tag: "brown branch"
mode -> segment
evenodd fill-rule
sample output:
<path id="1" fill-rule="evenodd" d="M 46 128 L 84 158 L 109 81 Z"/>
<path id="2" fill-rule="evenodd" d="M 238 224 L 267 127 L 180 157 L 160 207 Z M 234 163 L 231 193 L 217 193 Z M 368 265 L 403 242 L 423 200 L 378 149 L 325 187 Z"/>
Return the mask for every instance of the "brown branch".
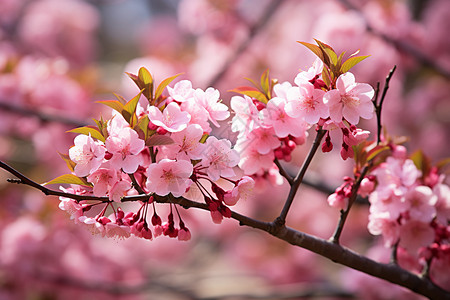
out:
<path id="1" fill-rule="evenodd" d="M 293 181 L 292 175 L 291 177 L 284 169 L 277 158 L 275 158 L 274 162 L 278 168 L 279 169 L 279 173 L 286 179 L 292 187 Z"/>
<path id="2" fill-rule="evenodd" d="M 395 65 L 390 71 L 385 80 L 385 82 L 382 94 L 379 102 L 378 103 L 379 87 L 379 83 L 377 86 L 376 94 L 374 99 L 373 102 L 375 107 L 375 111 L 377 119 L 377 144 L 380 144 L 381 140 L 381 133 L 382 129 L 381 118 L 381 114 L 382 108 L 389 86 L 390 81 L 396 69 Z"/>
<path id="3" fill-rule="evenodd" d="M 274 222 L 276 224 L 281 227 L 284 226 L 288 212 L 291 206 L 297 191 L 299 187 L 303 180 L 305 174 L 316 152 L 320 145 L 322 139 L 326 132 L 326 130 L 318 129 L 316 137 L 308 155 L 303 164 L 297 175 L 292 182 L 290 190 L 284 206 L 279 216 Z"/>
<path id="4" fill-rule="evenodd" d="M 356 200 L 358 195 L 357 193 L 359 189 L 361 183 L 369 169 L 370 169 L 370 162 L 368 166 L 367 164 L 363 169 L 361 173 L 356 181 L 352 187 L 351 194 L 350 198 L 349 199 L 347 207 L 345 210 L 341 210 L 341 212 L 338 224 L 334 233 L 331 239 L 330 240 L 332 243 L 339 244 L 340 237 L 345 223 L 351 208 L 353 204 Z"/>
<path id="5" fill-rule="evenodd" d="M 293 245 L 304 248 L 329 259 L 335 262 L 373 276 L 407 288 L 414 292 L 423 295 L 432 299 L 450 299 L 450 293 L 437 286 L 427 278 L 421 277 L 405 270 L 394 264 L 383 264 L 370 259 L 340 245 L 293 229 L 285 226 L 280 226 L 275 222 L 265 222 L 248 217 L 232 211 L 232 218 L 238 221 L 241 226 L 247 226 L 264 231 L 272 235 Z M 97 197 L 77 195 L 51 190 L 38 184 L 4 163 L 0 161 L 0 167 L 19 178 L 19 182 L 40 190 L 47 195 L 53 195 L 76 199 L 88 200 L 92 199 L 97 200 L 109 201 L 108 197 Z M 162 203 L 175 203 L 187 208 L 193 207 L 208 211 L 208 207 L 205 203 L 201 203 L 183 198 L 172 198 L 156 196 L 155 201 Z M 150 195 L 125 196 L 121 202 L 144 200 L 148 199 Z M 324 136 L 319 130 L 318 136 Z"/>

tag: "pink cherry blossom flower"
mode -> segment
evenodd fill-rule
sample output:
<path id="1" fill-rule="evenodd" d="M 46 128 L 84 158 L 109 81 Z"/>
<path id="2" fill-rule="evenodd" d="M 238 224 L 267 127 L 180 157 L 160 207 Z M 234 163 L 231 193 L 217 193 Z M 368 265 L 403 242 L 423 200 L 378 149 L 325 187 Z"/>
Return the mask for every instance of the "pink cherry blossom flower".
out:
<path id="1" fill-rule="evenodd" d="M 211 87 L 204 91 L 200 89 L 196 89 L 194 93 L 194 98 L 197 103 L 206 110 L 208 114 L 208 118 L 216 127 L 220 127 L 217 121 L 225 120 L 229 117 L 230 113 L 227 106 L 219 101 L 220 95 L 218 90 Z"/>
<path id="2" fill-rule="evenodd" d="M 105 143 L 107 151 L 113 155 L 109 162 L 112 168 L 114 168 L 118 170 L 122 169 L 125 173 L 134 173 L 137 169 L 139 165 L 143 163 L 143 158 L 138 154 L 143 150 L 145 146 L 145 142 L 141 139 L 139 137 L 136 131 L 128 127 L 124 127 L 116 132 L 110 134 Z"/>
<path id="3" fill-rule="evenodd" d="M 192 98 L 182 103 L 181 104 L 181 110 L 188 113 L 191 117 L 190 122 L 189 120 L 189 125 L 195 124 L 201 126 L 202 130 L 206 133 L 210 133 L 212 129 L 211 129 L 209 121 L 208 123 L 209 114 L 207 110 L 206 110 L 201 106 Z"/>
<path id="4" fill-rule="evenodd" d="M 285 99 L 287 99 L 288 91 L 292 88 L 292 84 L 289 82 L 286 81 L 282 83 L 275 84 L 273 88 L 274 94 L 278 97 Z"/>
<path id="5" fill-rule="evenodd" d="M 200 139 L 201 139 L 203 135 L 203 131 L 201 127 L 197 124 L 193 124 L 188 126 L 185 130 L 171 134 L 171 137 L 175 144 L 167 145 L 164 149 L 168 157 L 175 158 L 178 160 L 194 160 L 201 159 L 205 146 L 204 144 L 200 143 Z"/>
<path id="6" fill-rule="evenodd" d="M 153 192 L 161 196 L 165 196 L 171 193 L 175 197 L 179 197 L 183 195 L 192 182 L 189 178 L 192 174 L 193 170 L 193 166 L 190 162 L 182 160 L 178 161 L 166 159 L 162 159 L 162 160 L 149 166 L 147 170 L 147 178 L 146 187 L 148 191 Z"/>
<path id="7" fill-rule="evenodd" d="M 275 132 L 278 137 L 283 138 L 291 135 L 295 137 L 302 136 L 307 127 L 304 123 L 303 118 L 293 118 L 288 115 L 285 110 L 285 106 L 287 102 L 284 98 L 274 97 L 267 103 L 267 107 L 261 111 L 262 117 L 263 115 L 264 125 L 273 127 Z"/>
<path id="8" fill-rule="evenodd" d="M 447 224 L 447 223 L 450 219 L 450 188 L 448 185 L 441 183 L 442 184 L 438 184 L 433 187 L 433 192 L 436 196 L 437 198 L 436 207 L 437 215 L 436 217 L 437 221 L 443 224 Z"/>
<path id="9" fill-rule="evenodd" d="M 410 220 L 412 221 L 408 221 L 400 227 L 400 239 L 399 246 L 404 248 L 413 255 L 422 247 L 430 245 L 434 240 L 434 230 L 429 224 L 414 220 Z"/>
<path id="10" fill-rule="evenodd" d="M 224 194 L 224 203 L 229 206 L 232 206 L 236 204 L 238 200 L 243 199 L 241 200 L 246 200 L 251 194 L 253 190 L 255 183 L 253 179 L 251 177 L 247 176 L 243 176 L 239 181 L 237 185 L 229 192 Z"/>
<path id="11" fill-rule="evenodd" d="M 104 144 L 98 141 L 94 141 L 90 135 L 79 134 L 74 140 L 75 146 L 69 149 L 69 157 L 76 165 L 74 169 L 74 172 L 77 176 L 82 177 L 86 176 L 99 168 L 104 158 L 105 153 L 105 149 Z"/>
<path id="12" fill-rule="evenodd" d="M 126 196 L 128 191 L 132 188 L 131 182 L 123 180 L 117 182 L 113 185 L 109 191 L 109 199 L 116 202 L 120 202 L 122 197 Z"/>
<path id="13" fill-rule="evenodd" d="M 231 143 L 229 140 L 225 139 L 218 140 L 215 136 L 209 136 L 205 144 L 205 150 L 203 154 L 203 159 L 201 163 L 203 167 L 207 167 L 206 171 L 210 179 L 214 181 L 218 180 L 220 176 L 227 177 L 231 177 L 235 175 L 235 174 L 232 168 L 238 164 L 239 160 L 239 155 L 237 151 L 231 148 Z"/>
<path id="14" fill-rule="evenodd" d="M 241 152 L 247 147 L 254 147 L 261 154 L 267 154 L 271 151 L 277 148 L 282 144 L 276 135 L 274 129 L 270 127 L 271 128 L 258 127 L 253 130 L 246 135 L 239 138 L 236 142 L 235 150 Z"/>
<path id="15" fill-rule="evenodd" d="M 333 122 L 341 122 L 344 117 L 350 124 L 356 124 L 359 122 L 359 118 L 369 119 L 373 117 L 374 106 L 371 101 L 374 95 L 374 90 L 369 84 L 361 83 L 356 83 L 354 75 L 348 71 L 347 73 L 340 75 L 336 83 L 337 89 L 329 91 L 324 95 L 324 102 L 329 108 L 330 117 Z"/>
<path id="16" fill-rule="evenodd" d="M 305 82 L 309 82 L 313 80 L 316 76 L 321 74 L 323 69 L 323 63 L 321 59 L 320 58 L 316 58 L 312 65 L 307 71 L 303 71 L 298 74 L 295 78 L 294 80 L 295 84 L 299 86 L 305 83 Z"/>
<path id="17" fill-rule="evenodd" d="M 261 121 L 259 118 L 259 112 L 255 105 L 250 97 L 244 95 L 243 97 L 239 96 L 233 96 L 230 101 L 230 105 L 235 113 L 235 115 L 232 120 L 231 130 L 234 132 L 239 132 L 239 136 L 244 136 L 255 128 L 261 125 Z"/>
<path id="18" fill-rule="evenodd" d="M 180 106 L 174 102 L 170 102 L 165 108 L 162 113 L 158 108 L 154 106 L 150 106 L 148 110 L 149 111 L 148 115 L 150 120 L 154 125 L 159 126 L 163 128 L 169 132 L 177 132 L 182 130 L 186 128 L 191 118 L 188 112 L 181 111 Z"/>
<path id="19" fill-rule="evenodd" d="M 420 221 L 426 223 L 430 222 L 436 215 L 436 210 L 435 205 L 437 201 L 437 197 L 433 193 L 431 189 L 427 186 L 418 186 L 409 190 L 405 195 L 405 201 L 410 205 L 409 212 L 409 218 Z"/>
<path id="20" fill-rule="evenodd" d="M 398 241 L 400 234 L 400 227 L 397 222 L 384 217 L 383 214 L 370 214 L 369 217 L 368 229 L 371 234 L 376 235 L 382 235 L 384 240 L 385 246 L 387 247 L 391 247 Z"/>
<path id="21" fill-rule="evenodd" d="M 274 153 L 270 152 L 264 155 L 259 153 L 259 151 L 255 147 L 249 146 L 244 149 L 240 152 L 240 156 L 239 167 L 243 170 L 245 175 L 252 175 L 258 173 L 262 171 L 268 170 L 272 167 L 274 158 Z"/>
<path id="22" fill-rule="evenodd" d="M 310 124 L 314 124 L 318 122 L 320 118 L 324 119 L 328 118 L 329 114 L 328 107 L 324 104 L 323 99 L 325 92 L 322 90 L 314 88 L 313 83 L 305 82 L 298 86 L 299 87 L 294 87 L 289 90 L 287 96 L 288 102 L 285 109 L 287 114 L 291 117 L 296 118 L 300 116 L 303 116 L 306 122 Z"/>
<path id="23" fill-rule="evenodd" d="M 105 225 L 105 235 L 110 238 L 116 238 L 120 240 L 122 240 L 130 237 L 131 235 L 131 230 L 130 226 L 124 225 L 120 225 L 114 222 L 110 222 Z"/>
<path id="24" fill-rule="evenodd" d="M 169 94 L 175 101 L 180 102 L 184 102 L 188 100 L 193 98 L 194 91 L 195 91 L 192 87 L 192 83 L 188 80 L 183 80 L 176 83 L 173 88 L 172 88 L 168 86 L 167 89 L 169 93 Z"/>
<path id="25" fill-rule="evenodd" d="M 117 170 L 108 168 L 100 168 L 87 177 L 87 181 L 93 183 L 93 191 L 95 196 L 105 196 L 111 188 L 118 180 Z"/>

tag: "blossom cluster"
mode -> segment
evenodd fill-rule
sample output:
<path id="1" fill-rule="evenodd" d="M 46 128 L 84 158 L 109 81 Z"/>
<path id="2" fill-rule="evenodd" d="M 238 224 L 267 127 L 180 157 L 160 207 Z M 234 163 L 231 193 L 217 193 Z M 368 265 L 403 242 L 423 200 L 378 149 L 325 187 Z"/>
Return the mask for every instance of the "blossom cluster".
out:
<path id="1" fill-rule="evenodd" d="M 414 161 L 406 157 L 406 151 L 395 151 L 389 158 L 371 173 L 376 177 L 376 188 L 369 194 L 370 210 L 368 229 L 373 235 L 382 235 L 386 246 L 391 247 L 395 245 L 404 249 L 416 260 L 422 265 L 429 263 L 433 260 L 439 261 L 434 263 L 443 264 L 450 266 L 449 256 L 450 252 L 450 188 L 444 181 L 446 175 L 440 174 L 437 167 L 432 167 L 428 170 L 422 170 L 417 167 Z"/>
<path id="2" fill-rule="evenodd" d="M 190 80 L 181 80 L 172 87 L 167 87 L 168 95 L 146 95 L 149 99 L 149 104 L 145 107 L 138 103 L 140 94 L 125 104 L 118 101 L 112 101 L 116 107 L 116 113 L 107 121 L 97 121 L 98 128 L 83 127 L 73 131 L 83 134 L 77 135 L 66 160 L 72 166 L 75 177 L 78 184 L 64 190 L 73 194 L 105 197 L 105 200 L 87 200 L 77 201 L 62 197 L 60 208 L 70 213 L 75 222 L 87 225 L 93 233 L 99 233 L 105 236 L 126 238 L 132 235 L 148 239 L 161 234 L 181 240 L 189 240 L 191 236 L 183 221 L 176 205 L 172 205 L 171 197 L 183 197 L 192 187 L 200 191 L 215 223 L 220 223 L 223 217 L 232 217 L 228 206 L 235 205 L 240 198 L 247 197 L 253 186 L 253 179 L 247 176 L 238 178 L 234 170 L 239 161 L 239 154 L 233 149 L 230 140 L 209 136 L 211 129 L 209 122 L 219 127 L 219 122 L 229 117 L 227 106 L 221 103 L 219 91 L 213 88 L 203 89 L 193 89 Z M 124 212 L 117 204 L 124 197 L 146 193 L 148 197 L 142 200 L 138 212 Z M 167 222 L 163 222 L 156 212 L 155 197 L 171 204 Z M 150 222 L 154 228 L 152 233 L 147 220 L 148 209 L 151 204 L 154 212 Z M 179 219 L 179 228 L 175 227 L 173 207 Z M 140 74 L 148 74 L 146 70 L 141 69 Z M 226 189 L 220 181 L 226 181 Z M 107 217 L 107 211 L 112 211 L 111 215 Z M 138 85 L 144 81 L 137 81 Z M 57 179 L 50 183 L 56 183 Z"/>
<path id="3" fill-rule="evenodd" d="M 405 146 L 389 144 L 390 155 L 361 180 L 359 187 L 355 192 L 355 178 L 344 177 L 344 182 L 333 194 L 328 197 L 328 202 L 331 206 L 344 210 L 349 208 L 349 198 L 356 192 L 362 197 L 367 197 L 370 203 L 368 229 L 371 234 L 383 236 L 385 247 L 394 248 L 395 253 L 408 262 L 407 268 L 417 272 L 430 268 L 431 276 L 444 282 L 450 281 L 447 270 L 450 265 L 450 187 L 445 182 L 445 175 L 440 173 L 439 168 L 431 165 L 422 153 L 418 152 L 412 158 L 408 158 Z"/>
<path id="4" fill-rule="evenodd" d="M 275 167 L 273 162 L 274 158 L 291 161 L 291 153 L 297 146 L 304 143 L 308 134 L 307 130 L 314 125 L 321 127 L 328 131 L 322 149 L 326 153 L 333 149 L 332 136 L 334 142 L 342 140 L 341 156 L 344 160 L 353 156 L 352 146 L 356 145 L 369 137 L 369 132 L 356 127 L 360 118 L 369 119 L 373 117 L 374 107 L 372 101 L 374 90 L 368 83 L 357 83 L 353 74 L 349 72 L 340 75 L 334 85 L 328 86 L 322 79 L 323 62 L 318 58 L 307 71 L 301 71 L 295 78 L 293 86 L 290 82 L 276 83 L 273 87 L 274 96 L 265 103 L 246 95 L 233 97 L 230 104 L 235 113 L 232 123 L 232 131 L 239 133 L 235 149 L 242 155 L 239 165 L 247 175 L 262 174 Z"/>

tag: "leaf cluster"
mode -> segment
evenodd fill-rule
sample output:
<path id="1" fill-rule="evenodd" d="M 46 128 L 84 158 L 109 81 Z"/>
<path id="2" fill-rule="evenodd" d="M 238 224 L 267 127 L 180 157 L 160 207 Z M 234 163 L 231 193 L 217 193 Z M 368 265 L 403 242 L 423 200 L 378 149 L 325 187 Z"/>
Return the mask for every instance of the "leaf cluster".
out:
<path id="1" fill-rule="evenodd" d="M 322 72 L 322 79 L 325 83 L 329 89 L 335 88 L 336 81 L 339 76 L 349 71 L 353 67 L 360 62 L 370 56 L 356 56 L 359 52 L 359 50 L 354 53 L 350 55 L 348 59 L 344 60 L 345 51 L 338 55 L 332 47 L 316 39 L 313 39 L 316 41 L 317 45 L 305 42 L 297 41 L 306 47 L 313 52 L 316 56 L 320 58 L 324 65 Z"/>

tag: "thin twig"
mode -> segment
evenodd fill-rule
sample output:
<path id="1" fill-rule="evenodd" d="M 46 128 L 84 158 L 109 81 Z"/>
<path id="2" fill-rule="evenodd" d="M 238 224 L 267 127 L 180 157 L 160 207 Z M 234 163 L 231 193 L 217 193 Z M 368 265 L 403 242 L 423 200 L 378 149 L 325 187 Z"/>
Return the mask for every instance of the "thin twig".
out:
<path id="1" fill-rule="evenodd" d="M 317 131 L 316 137 L 307 157 L 297 175 L 294 179 L 292 184 L 287 198 L 283 208 L 279 216 L 274 223 L 280 226 L 284 226 L 287 214 L 291 206 L 297 191 L 310 164 L 316 152 L 320 145 L 321 141 L 327 131 L 320 128 Z"/>
<path id="2" fill-rule="evenodd" d="M 137 181 L 134 175 L 135 174 L 128 174 L 132 182 L 133 186 L 138 192 L 140 194 L 146 194 L 144 190 L 141 187 Z"/>
<path id="3" fill-rule="evenodd" d="M 274 161 L 274 162 L 278 168 L 279 169 L 279 173 L 286 179 L 291 186 L 292 186 L 293 182 L 293 178 L 287 173 L 281 165 L 278 159 L 276 157 Z"/>
<path id="4" fill-rule="evenodd" d="M 389 86 L 390 81 L 396 69 L 395 65 L 390 71 L 386 78 L 382 94 L 379 103 L 378 100 L 379 84 L 377 87 L 377 92 L 374 101 L 375 108 L 377 120 L 377 144 L 381 144 L 381 134 L 382 130 L 381 117 L 382 108 Z"/>
<path id="5" fill-rule="evenodd" d="M 341 212 L 338 224 L 334 233 L 331 239 L 330 240 L 332 243 L 339 244 L 340 237 L 345 223 L 351 208 L 356 199 L 358 195 L 357 193 L 361 183 L 369 169 L 370 169 L 371 164 L 370 163 L 364 167 L 355 183 L 353 184 L 350 198 L 349 198 L 347 207 L 345 210 L 341 210 Z"/>

